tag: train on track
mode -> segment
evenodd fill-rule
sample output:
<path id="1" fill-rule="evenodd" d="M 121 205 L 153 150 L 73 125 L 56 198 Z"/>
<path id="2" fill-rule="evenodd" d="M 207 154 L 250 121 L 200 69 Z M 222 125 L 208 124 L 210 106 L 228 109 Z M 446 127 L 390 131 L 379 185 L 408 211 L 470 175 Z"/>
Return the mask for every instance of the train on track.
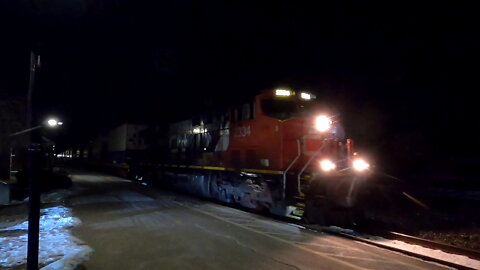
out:
<path id="1" fill-rule="evenodd" d="M 315 96 L 307 92 L 298 92 L 286 89 L 277 89 L 264 92 L 243 103 L 234 105 L 210 114 L 206 114 L 171 124 L 168 131 L 167 146 L 162 149 L 161 158 L 147 160 L 130 167 L 130 174 L 133 179 L 157 181 L 162 184 L 178 190 L 260 211 L 268 211 L 272 214 L 306 220 L 313 223 L 343 224 L 351 222 L 355 208 L 358 190 L 370 175 L 370 164 L 355 152 L 353 140 L 346 138 L 344 129 L 337 116 L 316 106 Z"/>

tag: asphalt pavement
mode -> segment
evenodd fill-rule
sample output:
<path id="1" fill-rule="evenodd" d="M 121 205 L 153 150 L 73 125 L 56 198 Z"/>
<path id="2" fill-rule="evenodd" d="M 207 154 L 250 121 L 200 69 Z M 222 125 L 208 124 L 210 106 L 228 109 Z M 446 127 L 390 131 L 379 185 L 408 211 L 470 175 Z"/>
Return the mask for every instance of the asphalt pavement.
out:
<path id="1" fill-rule="evenodd" d="M 73 230 L 74 234 L 95 250 L 90 260 L 83 264 L 80 268 L 109 270 L 128 269 L 318 269 L 450 269 L 442 266 L 351 240 L 328 234 L 309 230 L 297 225 L 244 211 L 155 187 L 147 186 L 120 178 L 88 172 L 76 171 L 71 174 L 74 183 L 72 196 L 68 200 L 68 206 L 72 208 L 74 215 L 82 220 L 82 224 Z"/>

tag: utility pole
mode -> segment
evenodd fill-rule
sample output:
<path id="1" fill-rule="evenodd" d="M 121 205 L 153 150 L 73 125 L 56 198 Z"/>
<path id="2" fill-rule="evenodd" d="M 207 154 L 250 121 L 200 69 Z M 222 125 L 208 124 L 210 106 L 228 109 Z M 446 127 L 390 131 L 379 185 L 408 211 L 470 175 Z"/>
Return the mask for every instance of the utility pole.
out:
<path id="1" fill-rule="evenodd" d="M 37 135 L 38 131 L 32 131 L 29 135 L 28 144 L 27 167 L 27 172 L 29 183 L 29 194 L 28 229 L 27 265 L 27 270 L 38 270 L 39 239 L 40 203 L 40 182 L 39 175 L 41 174 L 42 166 L 42 157 L 41 144 L 37 141 L 38 137 Z M 29 85 L 27 97 L 27 127 L 32 127 L 32 117 L 33 113 L 32 102 L 36 71 L 40 64 L 40 56 L 37 56 L 33 50 L 30 55 L 30 68 Z"/>

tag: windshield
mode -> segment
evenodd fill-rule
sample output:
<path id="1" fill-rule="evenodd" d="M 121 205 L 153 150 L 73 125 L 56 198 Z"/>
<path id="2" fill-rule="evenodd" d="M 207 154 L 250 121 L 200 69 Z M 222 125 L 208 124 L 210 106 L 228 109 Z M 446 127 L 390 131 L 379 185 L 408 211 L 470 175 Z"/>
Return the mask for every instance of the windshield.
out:
<path id="1" fill-rule="evenodd" d="M 302 104 L 295 100 L 287 99 L 289 100 L 273 99 L 266 99 L 261 101 L 262 110 L 265 115 L 282 120 L 285 120 L 291 118 L 300 116 L 308 108 L 307 104 Z"/>

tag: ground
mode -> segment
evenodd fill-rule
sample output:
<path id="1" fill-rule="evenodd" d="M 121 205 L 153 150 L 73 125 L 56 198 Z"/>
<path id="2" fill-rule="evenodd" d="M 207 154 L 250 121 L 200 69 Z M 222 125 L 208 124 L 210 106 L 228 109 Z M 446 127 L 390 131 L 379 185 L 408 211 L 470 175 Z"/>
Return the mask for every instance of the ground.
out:
<path id="1" fill-rule="evenodd" d="M 116 177 L 84 171 L 69 170 L 74 183 L 70 190 L 57 190 L 42 195 L 42 206 L 40 260 L 42 269 L 154 269 L 158 268 L 171 269 L 288 269 L 446 269 L 442 266 L 322 232 L 325 228 L 315 231 L 288 222 L 251 213 L 198 198 L 185 195 Z M 25 260 L 26 230 L 26 203 L 17 201 L 17 205 L 0 208 L 0 269 L 23 269 Z M 480 266 L 477 261 L 470 261 L 466 258 L 454 258 L 448 254 L 436 254 L 446 261 L 458 260 L 475 269 Z M 380 238 L 376 240 L 388 245 L 392 244 L 390 240 Z M 425 250 L 428 254 L 439 253 L 432 250 Z M 396 246 L 405 246 L 405 243 L 392 243 Z M 406 246 L 405 248 L 415 250 L 419 247 Z M 21 262 L 12 265 L 8 262 Z"/>
<path id="2" fill-rule="evenodd" d="M 463 179 L 455 179 L 449 182 L 439 183 L 431 181 L 415 184 L 396 183 L 396 185 L 383 183 L 369 186 L 370 190 L 364 197 L 370 199 L 369 203 L 363 206 L 369 219 L 380 223 L 376 226 L 388 231 L 394 231 L 427 239 L 463 248 L 480 251 L 480 208 L 471 206 L 480 204 L 480 184 L 465 183 L 455 184 L 455 180 L 459 182 Z"/>
<path id="3" fill-rule="evenodd" d="M 83 223 L 73 229 L 73 234 L 82 240 L 94 250 L 93 256 L 78 268 L 89 269 L 225 269 L 405 269 L 445 269 L 440 266 L 389 251 L 324 233 L 312 231 L 290 223 L 276 220 L 195 198 L 147 186 L 110 176 L 81 172 L 77 172 L 72 175 L 74 183 L 73 193 L 66 203 Z"/>

